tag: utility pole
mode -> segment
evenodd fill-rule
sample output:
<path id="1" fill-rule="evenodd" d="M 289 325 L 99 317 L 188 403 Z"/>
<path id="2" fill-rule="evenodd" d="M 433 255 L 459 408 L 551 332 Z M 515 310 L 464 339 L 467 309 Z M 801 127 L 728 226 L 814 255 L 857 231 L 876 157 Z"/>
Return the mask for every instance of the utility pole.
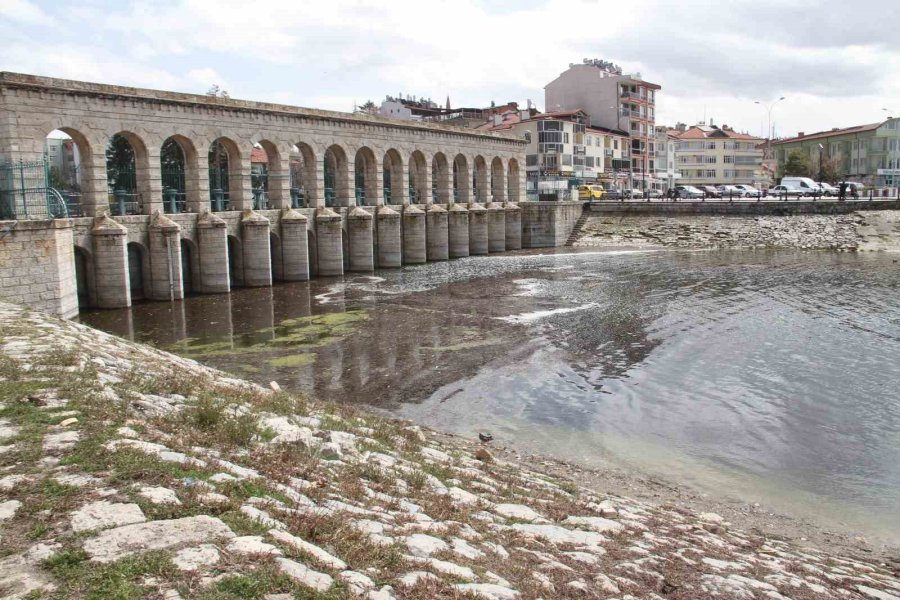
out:
<path id="1" fill-rule="evenodd" d="M 772 130 L 772 111 L 775 105 L 779 102 L 785 100 L 785 97 L 781 97 L 771 102 L 768 105 L 756 100 L 754 103 L 764 107 L 767 111 L 768 118 L 767 141 L 767 157 L 772 158 L 771 150 Z"/>

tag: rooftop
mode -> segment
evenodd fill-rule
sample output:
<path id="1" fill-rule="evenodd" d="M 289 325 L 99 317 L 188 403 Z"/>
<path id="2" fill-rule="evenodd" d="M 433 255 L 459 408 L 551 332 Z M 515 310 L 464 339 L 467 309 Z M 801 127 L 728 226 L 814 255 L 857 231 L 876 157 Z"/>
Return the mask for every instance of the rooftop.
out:
<path id="1" fill-rule="evenodd" d="M 874 131 L 885 122 L 879 122 L 870 124 L 860 125 L 843 128 L 834 128 L 830 130 L 807 134 L 801 133 L 794 137 L 775 141 L 772 143 L 776 145 L 816 139 L 820 139 L 849 134 L 861 133 L 869 131 Z"/>

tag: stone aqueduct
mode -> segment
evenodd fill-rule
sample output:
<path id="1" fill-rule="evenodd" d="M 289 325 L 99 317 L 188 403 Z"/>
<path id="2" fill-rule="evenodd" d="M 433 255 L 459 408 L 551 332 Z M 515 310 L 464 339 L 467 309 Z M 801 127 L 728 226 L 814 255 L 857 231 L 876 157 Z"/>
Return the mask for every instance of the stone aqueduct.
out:
<path id="1" fill-rule="evenodd" d="M 135 295 L 155 299 L 179 299 L 189 292 L 227 292 L 234 286 L 266 286 L 277 280 L 292 281 L 480 254 L 563 243 L 581 210 L 577 204 L 524 202 L 524 140 L 454 127 L 214 97 L 123 87 L 0 72 L 0 160 L 7 164 L 43 158 L 48 133 L 60 129 L 73 139 L 80 157 L 80 202 L 84 217 L 41 222 L 9 221 L 0 240 L 0 296 L 36 305 L 66 316 L 77 314 L 79 304 L 106 308 L 130 306 Z M 106 150 L 113 135 L 126 139 L 133 150 L 137 214 L 111 216 Z M 183 202 L 179 211 L 164 196 L 160 154 L 167 141 L 175 141 L 183 154 Z M 214 144 L 228 155 L 227 211 L 211 188 L 208 152 Z M 251 185 L 251 151 L 256 146 L 265 150 L 268 181 L 266 208 L 256 203 Z M 36 257 L 33 282 L 16 277 L 15 255 L 27 258 L 42 243 L 51 259 Z M 303 191 L 302 202 L 290 190 L 291 153 L 303 156 L 298 174 Z"/>

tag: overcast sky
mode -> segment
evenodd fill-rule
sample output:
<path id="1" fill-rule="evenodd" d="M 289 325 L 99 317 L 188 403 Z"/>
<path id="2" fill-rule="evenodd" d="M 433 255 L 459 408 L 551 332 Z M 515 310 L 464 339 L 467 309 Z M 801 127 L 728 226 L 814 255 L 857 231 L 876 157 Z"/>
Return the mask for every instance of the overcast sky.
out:
<path id="1" fill-rule="evenodd" d="M 706 118 L 757 134 L 766 131 L 766 110 L 753 102 L 787 97 L 772 111 L 777 136 L 884 120 L 886 107 L 900 117 L 900 5 L 897 0 L 730 0 L 717 2 L 686 0 L 674 2 L 578 0 L 457 0 L 442 2 L 423 0 L 282 0 L 267 2 L 220 0 L 161 0 L 138 2 L 0 0 L 0 69 L 108 83 L 203 93 L 215 82 L 234 97 L 348 111 L 357 103 L 399 93 L 430 97 L 442 103 L 449 94 L 453 106 L 479 106 L 531 99 L 543 110 L 543 87 L 573 62 L 602 57 L 663 86 L 658 98 L 657 123 L 672 125 Z"/>

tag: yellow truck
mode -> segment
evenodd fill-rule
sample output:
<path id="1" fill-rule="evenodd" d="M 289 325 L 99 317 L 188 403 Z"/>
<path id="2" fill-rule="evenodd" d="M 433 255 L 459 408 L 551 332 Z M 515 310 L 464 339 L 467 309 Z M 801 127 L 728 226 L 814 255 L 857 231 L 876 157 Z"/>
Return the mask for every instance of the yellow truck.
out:
<path id="1" fill-rule="evenodd" d="M 578 187 L 579 201 L 597 201 L 601 199 L 604 191 L 602 185 L 583 185 Z"/>

